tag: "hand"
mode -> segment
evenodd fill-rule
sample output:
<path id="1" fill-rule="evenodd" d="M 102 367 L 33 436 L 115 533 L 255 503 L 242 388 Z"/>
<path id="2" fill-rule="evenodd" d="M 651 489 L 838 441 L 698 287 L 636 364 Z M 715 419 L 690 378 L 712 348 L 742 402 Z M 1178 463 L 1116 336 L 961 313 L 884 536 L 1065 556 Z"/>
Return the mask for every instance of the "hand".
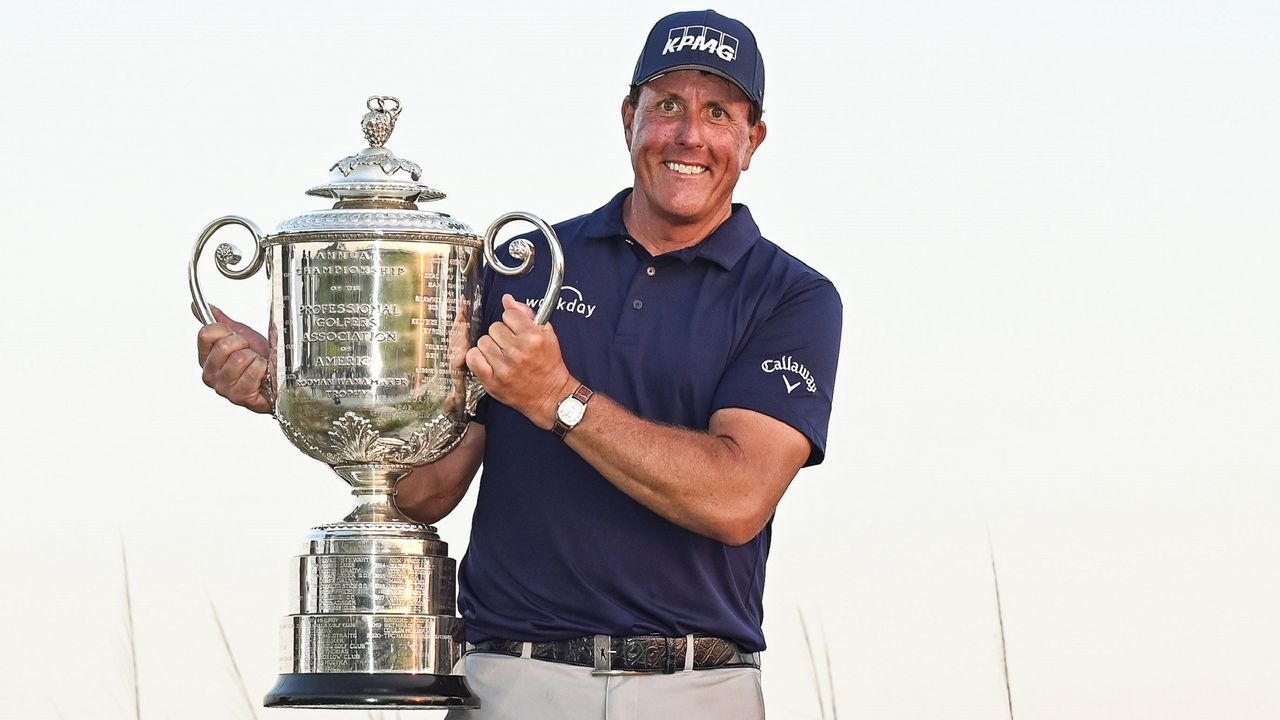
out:
<path id="1" fill-rule="evenodd" d="M 451 414 L 461 409 L 467 400 L 469 380 L 467 376 L 466 354 L 471 347 L 471 321 L 470 302 L 465 298 L 459 298 L 454 319 L 449 331 L 447 360 L 449 369 L 454 372 L 454 377 L 457 381 L 452 383 L 449 394 L 442 400 L 442 407 L 447 414 Z"/>
<path id="2" fill-rule="evenodd" d="M 218 322 L 202 327 L 198 333 L 198 360 L 203 369 L 202 378 L 205 384 L 233 403 L 259 413 L 269 413 L 272 408 L 270 401 L 260 392 L 268 367 L 266 356 L 270 349 L 267 339 L 246 325 L 233 320 L 214 306 L 212 310 Z"/>
<path id="3" fill-rule="evenodd" d="M 448 354 L 448 365 L 450 369 L 462 372 L 466 370 L 466 354 L 470 348 L 471 322 L 470 302 L 465 298 L 459 298 L 457 306 L 457 310 L 449 331 Z"/>
<path id="4" fill-rule="evenodd" d="M 550 324 L 535 325 L 533 309 L 504 293 L 502 300 L 504 310 L 501 320 L 490 326 L 489 330 L 466 355 L 466 363 L 491 396 L 528 417 L 536 425 L 548 430 L 553 426 L 557 405 L 577 387 L 564 362 L 556 334 Z"/>

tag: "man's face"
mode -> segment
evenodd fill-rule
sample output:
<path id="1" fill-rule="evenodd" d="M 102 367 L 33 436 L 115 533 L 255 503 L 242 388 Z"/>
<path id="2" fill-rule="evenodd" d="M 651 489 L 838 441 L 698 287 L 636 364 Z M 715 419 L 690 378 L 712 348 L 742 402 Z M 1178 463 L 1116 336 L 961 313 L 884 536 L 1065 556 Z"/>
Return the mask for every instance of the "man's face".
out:
<path id="1" fill-rule="evenodd" d="M 763 122 L 749 125 L 750 101 L 739 87 L 720 77 L 695 70 L 681 70 L 659 77 L 641 86 L 637 105 L 624 101 L 622 111 L 625 132 L 635 176 L 633 204 L 658 215 L 661 220 L 675 224 L 690 224 L 727 217 L 732 194 L 741 172 L 747 170 L 753 153 L 766 136 Z"/>

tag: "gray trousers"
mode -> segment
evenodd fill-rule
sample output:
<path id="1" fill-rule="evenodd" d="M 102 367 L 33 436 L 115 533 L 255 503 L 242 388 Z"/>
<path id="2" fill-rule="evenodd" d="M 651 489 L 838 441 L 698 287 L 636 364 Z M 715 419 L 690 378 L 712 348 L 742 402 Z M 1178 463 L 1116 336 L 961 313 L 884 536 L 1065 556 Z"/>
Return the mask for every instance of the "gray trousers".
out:
<path id="1" fill-rule="evenodd" d="M 473 653 L 466 655 L 461 664 L 473 692 L 480 698 L 482 707 L 473 711 L 452 710 L 445 720 L 605 720 L 764 720 L 760 671 L 752 668 L 711 669 L 662 674 L 594 676 L 589 668 L 497 654 Z"/>

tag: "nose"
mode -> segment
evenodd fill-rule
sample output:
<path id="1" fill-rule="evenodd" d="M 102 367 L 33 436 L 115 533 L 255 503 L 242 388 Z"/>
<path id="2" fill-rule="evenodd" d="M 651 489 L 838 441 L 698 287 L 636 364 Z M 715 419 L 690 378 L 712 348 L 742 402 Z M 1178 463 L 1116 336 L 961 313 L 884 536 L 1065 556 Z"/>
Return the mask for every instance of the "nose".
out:
<path id="1" fill-rule="evenodd" d="M 699 118 L 691 114 L 684 116 L 677 130 L 676 141 L 682 145 L 692 147 L 701 147 L 703 144 L 703 129 Z"/>

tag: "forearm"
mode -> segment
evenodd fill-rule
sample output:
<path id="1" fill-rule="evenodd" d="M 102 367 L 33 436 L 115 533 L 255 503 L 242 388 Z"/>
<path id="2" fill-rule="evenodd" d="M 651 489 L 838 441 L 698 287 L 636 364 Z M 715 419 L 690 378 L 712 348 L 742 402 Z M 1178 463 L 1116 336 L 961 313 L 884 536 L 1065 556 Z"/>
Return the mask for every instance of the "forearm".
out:
<path id="1" fill-rule="evenodd" d="M 433 524 L 453 510 L 465 495 L 482 459 L 485 440 L 485 429 L 483 425 L 471 423 L 465 436 L 455 449 L 435 462 L 416 468 L 397 485 L 396 505 L 406 515 L 415 521 Z"/>
<path id="2" fill-rule="evenodd" d="M 598 395 L 592 399 L 585 417 L 565 438 L 569 446 L 621 491 L 674 524 L 733 546 L 750 541 L 764 527 L 803 459 L 796 461 L 785 455 L 778 463 L 772 457 L 749 453 L 731 435 L 708 431 L 698 431 L 656 423 L 641 419 L 605 396 Z M 751 412 L 738 410 L 740 422 Z"/>

